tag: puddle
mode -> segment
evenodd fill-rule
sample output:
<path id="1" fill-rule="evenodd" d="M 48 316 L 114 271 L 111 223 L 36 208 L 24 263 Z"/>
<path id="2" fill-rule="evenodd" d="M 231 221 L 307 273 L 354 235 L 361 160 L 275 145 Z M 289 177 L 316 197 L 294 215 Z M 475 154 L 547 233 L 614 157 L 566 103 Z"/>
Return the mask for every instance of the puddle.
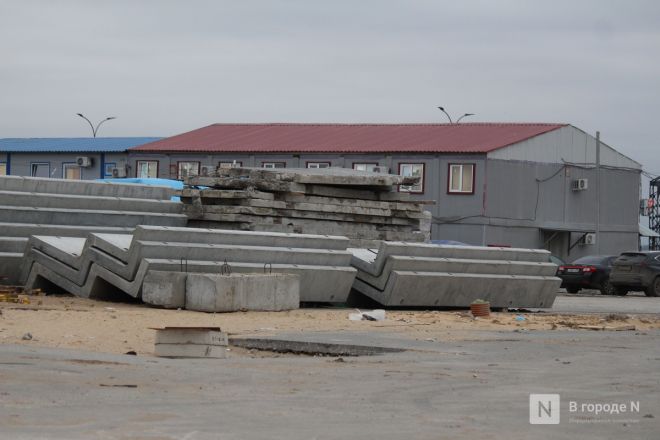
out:
<path id="1" fill-rule="evenodd" d="M 256 338 L 229 338 L 229 345 L 254 350 L 282 353 L 297 354 L 315 356 L 342 356 L 346 357 L 355 356 L 369 356 L 387 353 L 396 353 L 405 351 L 405 349 L 373 346 L 366 346 L 346 344 L 339 344 L 276 339 Z"/>

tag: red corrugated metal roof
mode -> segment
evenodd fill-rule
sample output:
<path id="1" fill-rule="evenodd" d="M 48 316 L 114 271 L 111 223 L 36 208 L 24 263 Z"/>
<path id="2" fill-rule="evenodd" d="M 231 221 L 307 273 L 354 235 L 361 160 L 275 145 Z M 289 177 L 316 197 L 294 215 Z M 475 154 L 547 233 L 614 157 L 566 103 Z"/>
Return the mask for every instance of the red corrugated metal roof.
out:
<path id="1" fill-rule="evenodd" d="M 529 123 L 471 123 L 449 124 L 306 124 L 284 123 L 257 123 L 253 124 L 216 124 L 132 148 L 131 151 L 156 152 L 290 152 L 328 153 L 425 152 L 486 153 L 562 127 L 567 124 Z"/>

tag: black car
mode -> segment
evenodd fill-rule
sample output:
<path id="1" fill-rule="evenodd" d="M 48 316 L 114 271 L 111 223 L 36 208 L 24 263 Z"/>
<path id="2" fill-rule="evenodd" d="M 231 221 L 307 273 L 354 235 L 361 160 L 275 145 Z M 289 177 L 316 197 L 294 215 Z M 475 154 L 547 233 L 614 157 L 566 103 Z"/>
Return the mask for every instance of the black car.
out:
<path id="1" fill-rule="evenodd" d="M 562 279 L 561 287 L 565 287 L 568 293 L 577 293 L 581 289 L 599 289 L 603 295 L 612 295 L 616 293 L 615 289 L 609 281 L 612 265 L 617 256 L 607 255 L 603 256 L 588 256 L 577 259 L 571 264 L 560 265 L 557 271 L 557 276 Z"/>
<path id="2" fill-rule="evenodd" d="M 622 253 L 615 261 L 610 277 L 610 281 L 616 290 L 616 294 L 621 295 L 625 295 L 630 291 L 638 291 L 643 290 L 647 296 L 660 296 L 660 251 L 650 252 L 630 252 Z"/>

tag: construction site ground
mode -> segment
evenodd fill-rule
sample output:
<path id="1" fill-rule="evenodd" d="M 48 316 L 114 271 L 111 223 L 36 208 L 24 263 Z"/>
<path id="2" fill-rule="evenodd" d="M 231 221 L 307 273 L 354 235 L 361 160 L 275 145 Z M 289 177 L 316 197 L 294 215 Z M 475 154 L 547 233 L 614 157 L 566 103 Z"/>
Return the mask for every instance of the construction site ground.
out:
<path id="1" fill-rule="evenodd" d="M 424 311 L 388 310 L 385 321 L 348 321 L 350 309 L 328 308 L 303 309 L 287 312 L 244 312 L 217 314 L 151 308 L 138 304 L 112 303 L 62 296 L 31 297 L 31 304 L 0 303 L 0 397 L 2 404 L 0 439 L 130 439 L 425 438 L 493 439 L 560 438 L 656 438 L 660 428 L 660 344 L 660 298 L 563 295 L 555 303 L 561 313 L 525 311 L 492 314 L 489 318 L 474 319 L 467 311 Z M 219 326 L 233 338 L 251 338 L 384 348 L 394 352 L 361 356 L 306 355 L 256 350 L 230 345 L 227 359 L 167 359 L 154 357 L 154 331 L 149 328 L 167 326 Z M 529 394 L 560 394 L 562 404 L 560 425 L 533 425 L 529 423 Z M 569 402 L 594 404 L 639 402 L 640 412 L 595 415 L 569 412 Z"/>

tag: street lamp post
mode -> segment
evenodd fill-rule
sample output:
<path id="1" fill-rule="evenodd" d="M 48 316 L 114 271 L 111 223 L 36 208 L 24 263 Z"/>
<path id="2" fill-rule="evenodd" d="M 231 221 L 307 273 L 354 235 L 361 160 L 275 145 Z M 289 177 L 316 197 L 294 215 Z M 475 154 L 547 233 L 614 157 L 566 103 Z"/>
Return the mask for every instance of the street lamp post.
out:
<path id="1" fill-rule="evenodd" d="M 466 113 L 461 116 L 454 122 L 448 112 L 441 106 L 439 106 L 438 109 L 442 111 L 447 117 L 449 120 L 450 124 L 454 124 L 454 123 L 458 124 L 463 118 L 475 115 L 476 114 L 470 113 Z"/>
<path id="2" fill-rule="evenodd" d="M 93 136 L 95 138 L 97 134 L 99 127 L 105 122 L 111 120 L 116 119 L 116 117 L 107 117 L 99 122 L 95 127 L 90 120 L 81 113 L 77 113 L 78 116 L 86 120 L 90 126 L 92 130 Z"/>

